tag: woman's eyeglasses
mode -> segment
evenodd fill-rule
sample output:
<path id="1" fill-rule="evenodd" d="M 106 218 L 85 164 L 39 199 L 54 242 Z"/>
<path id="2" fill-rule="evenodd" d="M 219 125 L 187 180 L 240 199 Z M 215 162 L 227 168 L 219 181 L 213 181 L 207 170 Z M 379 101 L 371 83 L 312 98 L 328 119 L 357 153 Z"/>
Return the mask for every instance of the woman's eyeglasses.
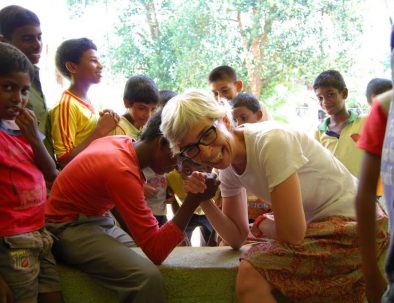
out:
<path id="1" fill-rule="evenodd" d="M 181 156 L 186 157 L 192 159 L 199 155 L 200 151 L 200 145 L 208 146 L 212 144 L 216 140 L 217 136 L 217 120 L 215 120 L 213 124 L 207 129 L 203 132 L 198 142 L 193 144 L 191 144 L 182 149 L 180 153 Z"/>

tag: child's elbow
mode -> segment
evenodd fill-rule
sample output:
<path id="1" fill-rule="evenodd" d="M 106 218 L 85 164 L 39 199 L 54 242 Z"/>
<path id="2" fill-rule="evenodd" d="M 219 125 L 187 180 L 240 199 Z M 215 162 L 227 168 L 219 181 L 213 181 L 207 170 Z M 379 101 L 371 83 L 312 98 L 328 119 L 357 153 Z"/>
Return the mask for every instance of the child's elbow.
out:
<path id="1" fill-rule="evenodd" d="M 167 256 L 151 255 L 147 255 L 150 260 L 156 265 L 161 265 L 163 263 Z"/>

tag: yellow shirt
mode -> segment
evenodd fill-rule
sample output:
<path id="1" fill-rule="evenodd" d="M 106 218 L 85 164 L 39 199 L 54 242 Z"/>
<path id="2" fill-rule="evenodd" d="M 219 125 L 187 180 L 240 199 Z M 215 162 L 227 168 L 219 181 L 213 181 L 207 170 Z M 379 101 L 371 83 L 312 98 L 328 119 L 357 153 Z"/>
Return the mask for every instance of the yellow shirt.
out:
<path id="1" fill-rule="evenodd" d="M 139 138 L 141 132 L 142 131 L 137 128 L 128 120 L 123 116 L 122 115 L 115 129 L 114 129 L 108 134 L 111 135 L 127 135 L 136 140 Z"/>
<path id="2" fill-rule="evenodd" d="M 179 205 L 180 204 L 181 205 L 186 196 L 186 192 L 184 190 L 183 184 L 183 180 L 181 175 L 178 171 L 174 170 L 167 174 L 167 185 L 172 191 Z M 200 206 L 195 210 L 194 214 L 200 215 L 204 215 L 204 213 Z"/>
<path id="3" fill-rule="evenodd" d="M 325 119 L 315 134 L 315 137 L 320 143 L 334 154 L 354 176 L 358 178 L 360 173 L 363 151 L 356 146 L 357 141 L 361 133 L 366 117 L 364 116 L 358 116 L 355 112 L 349 111 L 350 115 L 346 126 L 341 131 L 339 138 L 330 134 L 328 127 L 330 121 L 329 117 Z"/>
<path id="4" fill-rule="evenodd" d="M 51 127 L 52 127 L 51 133 L 52 135 L 56 157 L 58 161 L 63 159 L 69 155 L 73 149 L 87 139 L 90 134 L 97 124 L 97 119 L 94 113 L 94 108 L 90 105 L 68 91 L 65 91 L 62 95 L 60 100 L 50 112 Z"/>

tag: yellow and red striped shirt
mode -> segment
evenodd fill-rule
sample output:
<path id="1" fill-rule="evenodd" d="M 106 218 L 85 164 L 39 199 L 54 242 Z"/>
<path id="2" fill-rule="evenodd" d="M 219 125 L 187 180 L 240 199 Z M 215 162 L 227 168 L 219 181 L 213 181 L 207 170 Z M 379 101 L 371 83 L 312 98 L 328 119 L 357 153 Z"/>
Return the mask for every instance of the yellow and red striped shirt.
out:
<path id="1" fill-rule="evenodd" d="M 92 105 L 85 102 L 67 90 L 63 92 L 60 100 L 50 112 L 50 117 L 52 129 L 51 133 L 52 135 L 56 157 L 59 162 L 70 154 L 73 149 L 84 141 L 85 141 L 97 124 L 97 118 L 94 113 L 94 109 Z"/>

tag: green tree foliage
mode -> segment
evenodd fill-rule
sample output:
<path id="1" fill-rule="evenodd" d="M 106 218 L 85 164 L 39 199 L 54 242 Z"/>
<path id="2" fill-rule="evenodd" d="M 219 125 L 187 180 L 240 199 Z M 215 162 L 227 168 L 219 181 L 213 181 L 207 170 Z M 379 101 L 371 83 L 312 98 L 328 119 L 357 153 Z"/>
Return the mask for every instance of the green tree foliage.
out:
<path id="1" fill-rule="evenodd" d="M 173 0 L 159 1 L 149 0 L 129 1 L 129 6 L 120 17 L 117 29 L 119 44 L 114 47 L 112 54 L 113 69 L 128 76 L 137 73 L 146 73 L 156 80 L 160 87 L 180 91 L 188 87 L 206 87 L 208 72 L 217 65 L 226 64 L 233 66 L 244 81 L 247 89 L 260 97 L 268 97 L 272 95 L 277 84 L 292 86 L 296 82 L 306 84 L 310 84 L 319 72 L 329 68 L 338 68 L 344 73 L 351 67 L 354 53 L 357 49 L 358 38 L 362 32 L 362 19 L 353 13 L 362 3 L 358 0 L 335 1 L 329 0 L 290 0 L 272 1 L 244 0 L 240 1 L 230 0 L 219 3 L 200 0 L 179 1 Z"/>
<path id="2" fill-rule="evenodd" d="M 310 85 L 315 77 L 322 71 L 329 68 L 339 69 L 343 73 L 347 73 L 351 67 L 360 42 L 362 31 L 362 18 L 354 12 L 361 11 L 362 0 L 342 0 L 338 1 L 326 0 L 243 0 L 209 1 L 201 0 L 112 0 L 113 5 L 121 4 L 122 8 L 117 25 L 114 29 L 116 37 L 111 43 L 112 48 L 109 57 L 112 73 L 121 73 L 126 77 L 138 73 L 147 74 L 157 82 L 160 88 L 180 91 L 190 87 L 206 87 L 208 72 L 218 65 L 227 64 L 235 68 L 246 89 L 259 97 L 271 101 L 270 108 L 276 108 L 285 102 L 285 98 L 269 98 L 276 94 L 276 86 L 284 86 L 291 91 L 294 85 Z M 108 0 L 67 0 L 71 9 L 75 11 L 96 3 L 104 3 L 109 6 Z"/>

